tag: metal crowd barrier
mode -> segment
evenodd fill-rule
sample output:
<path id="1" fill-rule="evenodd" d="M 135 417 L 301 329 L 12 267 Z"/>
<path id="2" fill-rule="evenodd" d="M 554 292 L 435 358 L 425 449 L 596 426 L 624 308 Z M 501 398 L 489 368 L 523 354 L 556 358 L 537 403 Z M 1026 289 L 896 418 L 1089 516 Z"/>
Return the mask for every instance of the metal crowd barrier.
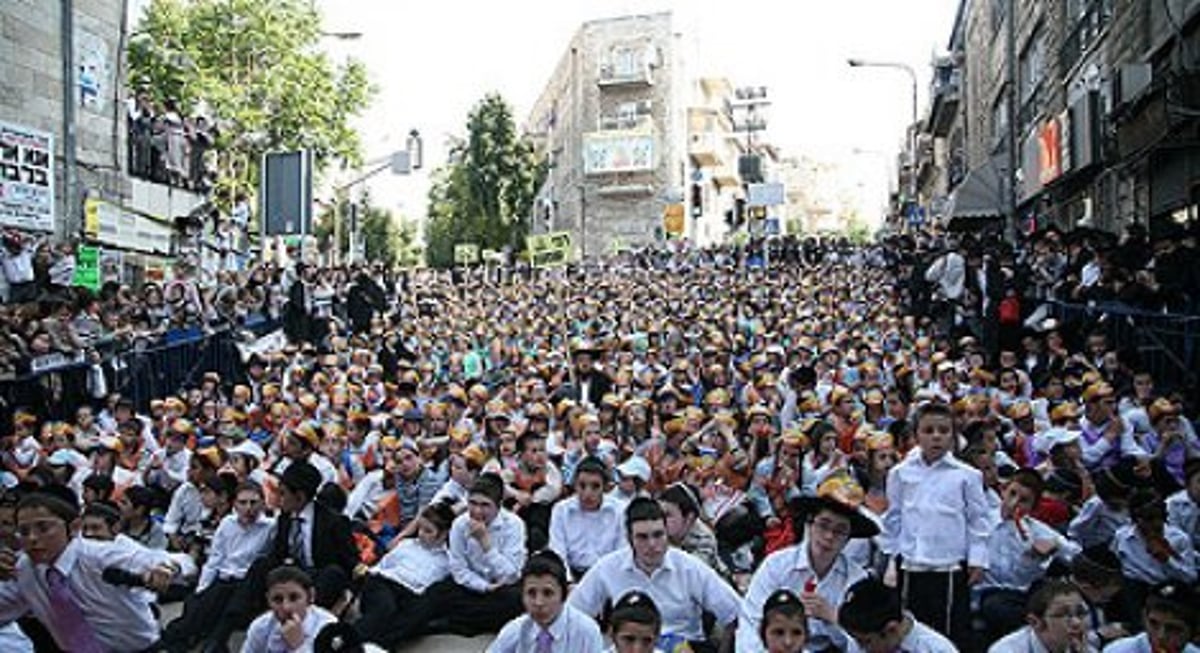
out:
<path id="1" fill-rule="evenodd" d="M 1200 345 L 1200 316 L 1146 311 L 1115 302 L 1075 304 L 1052 301 L 1049 306 L 1055 318 L 1065 325 L 1073 325 L 1081 329 L 1083 333 L 1099 330 L 1106 334 L 1110 348 L 1135 350 L 1141 366 L 1153 374 L 1157 389 L 1182 391 L 1195 403 L 1200 385 L 1200 357 L 1197 350 Z"/>
<path id="2" fill-rule="evenodd" d="M 146 412 L 152 399 L 164 397 L 189 387 L 198 386 L 206 372 L 214 371 L 220 374 L 223 385 L 239 382 L 244 373 L 238 348 L 239 332 L 248 331 L 260 336 L 279 326 L 277 322 L 262 320 L 236 329 L 226 328 L 206 334 L 198 330 L 171 332 L 160 344 L 120 351 L 107 356 L 102 363 L 107 390 L 131 399 L 139 411 Z M 28 408 L 44 419 L 72 419 L 77 408 L 84 404 L 95 404 L 98 400 L 94 395 L 93 364 L 72 362 L 10 379 L 0 380 L 0 398 L 5 420 L 14 408 Z"/>

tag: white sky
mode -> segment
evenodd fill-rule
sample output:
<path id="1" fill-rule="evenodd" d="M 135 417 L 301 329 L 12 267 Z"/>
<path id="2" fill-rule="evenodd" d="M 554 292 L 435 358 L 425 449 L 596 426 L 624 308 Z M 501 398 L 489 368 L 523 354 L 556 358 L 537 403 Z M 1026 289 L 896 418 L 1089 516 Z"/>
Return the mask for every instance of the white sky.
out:
<path id="1" fill-rule="evenodd" d="M 409 177 L 382 176 L 371 182 L 371 193 L 385 206 L 415 219 L 424 217 L 429 168 L 445 161 L 448 135 L 464 136 L 467 113 L 486 92 L 497 91 L 513 105 L 518 124 L 523 121 L 576 30 L 584 20 L 667 10 L 674 11 L 674 25 L 696 58 L 687 63 L 691 75 L 726 76 L 736 85 L 767 85 L 773 100 L 767 137 L 790 154 L 845 160 L 854 179 L 848 186 L 861 185 L 866 207 L 882 205 L 891 161 L 879 153 L 893 154 L 903 145 L 903 131 L 910 114 L 910 79 L 900 70 L 848 68 L 846 57 L 905 62 L 916 68 L 921 111 L 926 103 L 931 56 L 945 48 L 959 0 L 430 0 L 318 0 L 329 31 L 362 32 L 356 41 L 326 40 L 334 56 L 351 55 L 365 62 L 380 93 L 360 124 L 368 160 L 402 148 L 407 131 L 416 127 L 424 137 L 426 170 Z"/>

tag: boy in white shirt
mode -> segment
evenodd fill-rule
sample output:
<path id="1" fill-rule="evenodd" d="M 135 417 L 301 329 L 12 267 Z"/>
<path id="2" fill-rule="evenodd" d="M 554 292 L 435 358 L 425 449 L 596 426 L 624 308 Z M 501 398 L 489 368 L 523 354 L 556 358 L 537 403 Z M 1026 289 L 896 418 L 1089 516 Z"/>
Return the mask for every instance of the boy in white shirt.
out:
<path id="1" fill-rule="evenodd" d="M 952 408 L 943 402 L 929 402 L 919 407 L 913 419 L 919 448 L 890 471 L 886 484 L 889 508 L 885 514 L 882 549 L 893 557 L 884 580 L 894 585 L 899 581 L 903 605 L 914 613 L 918 621 L 926 623 L 965 648 L 970 642 L 970 587 L 982 581 L 988 562 L 988 540 L 992 530 L 981 472 L 956 459 L 952 453 L 957 437 Z"/>
<path id="2" fill-rule="evenodd" d="M 894 590 L 871 578 L 867 578 L 850 587 L 838 613 L 838 623 L 851 637 L 850 653 L 856 653 L 860 650 L 866 653 L 889 653 L 893 651 L 904 651 L 908 653 L 957 653 L 957 649 L 951 641 L 933 629 L 921 623 L 908 611 L 902 610 L 899 598 Z"/>
<path id="3" fill-rule="evenodd" d="M 531 555 L 523 570 L 521 588 L 525 614 L 507 622 L 489 649 L 489 653 L 519 653 L 529 651 L 541 653 L 601 651 L 605 645 L 596 621 L 576 608 L 564 604 L 568 586 L 566 567 L 560 557 L 552 551 L 546 550 Z"/>
<path id="4" fill-rule="evenodd" d="M 373 567 L 362 572 L 366 574 L 360 596 L 361 618 L 353 625 L 362 638 L 386 648 L 393 648 L 417 636 L 437 607 L 422 599 L 426 589 L 450 576 L 447 539 L 455 515 L 449 502 L 439 502 L 426 507 L 416 519 L 415 536 L 397 539 L 394 547 Z"/>
<path id="5" fill-rule="evenodd" d="M 267 577 L 267 600 L 269 611 L 261 615 L 250 624 L 241 651 L 245 653 L 267 653 L 275 651 L 287 651 L 295 653 L 312 653 L 314 640 L 325 625 L 338 621 L 334 615 L 314 604 L 315 593 L 311 579 L 306 573 L 296 567 L 284 566 L 272 570 Z"/>
<path id="6" fill-rule="evenodd" d="M 1104 648 L 1104 653 L 1200 653 L 1200 646 L 1193 644 L 1200 619 L 1200 613 L 1197 609 L 1200 599 L 1184 584 L 1168 583 L 1157 587 L 1147 595 L 1142 615 L 1146 630 L 1138 635 L 1117 640 Z"/>
<path id="7" fill-rule="evenodd" d="M 224 517 L 215 532 L 194 594 L 185 599 L 182 615 L 167 625 L 161 645 L 167 651 L 186 651 L 213 627 L 223 607 L 230 599 L 252 564 L 266 549 L 274 532 L 274 520 L 263 515 L 264 499 L 261 487 L 248 480 L 237 487 L 233 513 Z"/>

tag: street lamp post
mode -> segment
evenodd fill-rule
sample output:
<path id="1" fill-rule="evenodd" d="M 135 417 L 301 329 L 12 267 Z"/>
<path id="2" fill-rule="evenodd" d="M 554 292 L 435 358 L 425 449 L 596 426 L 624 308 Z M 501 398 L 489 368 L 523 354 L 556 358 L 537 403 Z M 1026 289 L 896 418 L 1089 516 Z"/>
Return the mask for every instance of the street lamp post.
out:
<path id="1" fill-rule="evenodd" d="M 372 161 L 369 165 L 373 166 L 370 170 L 349 182 L 334 189 L 335 206 L 334 215 L 334 244 L 335 262 L 340 260 L 342 220 L 342 209 L 349 197 L 349 190 L 386 170 L 390 170 L 394 175 L 405 175 L 421 168 L 423 161 L 423 142 L 418 131 L 414 129 L 408 133 L 405 149 L 396 151 L 389 155 Z M 355 253 L 361 227 L 361 219 L 355 222 L 353 233 L 350 234 L 350 263 L 356 262 Z"/>
<path id="2" fill-rule="evenodd" d="M 908 139 L 909 159 L 909 201 L 915 203 L 917 199 L 917 181 L 916 168 L 917 146 L 917 132 L 915 127 L 918 115 L 918 87 L 916 71 L 909 65 L 901 62 L 879 61 L 871 61 L 855 58 L 848 58 L 847 63 L 850 67 L 859 68 L 887 68 L 905 71 L 910 78 L 911 82 L 911 120 L 909 128 L 912 132 Z"/>

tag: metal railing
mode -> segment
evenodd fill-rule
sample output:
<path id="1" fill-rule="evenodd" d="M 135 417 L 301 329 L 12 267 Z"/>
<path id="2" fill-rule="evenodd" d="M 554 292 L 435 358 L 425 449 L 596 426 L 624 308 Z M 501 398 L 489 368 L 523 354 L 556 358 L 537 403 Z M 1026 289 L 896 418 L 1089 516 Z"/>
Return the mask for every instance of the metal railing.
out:
<path id="1" fill-rule="evenodd" d="M 1141 367 L 1152 373 L 1157 387 L 1163 390 L 1183 391 L 1195 403 L 1200 385 L 1200 316 L 1146 311 L 1115 302 L 1075 304 L 1052 301 L 1049 305 L 1052 313 L 1061 323 L 1078 326 L 1087 332 L 1097 329 L 1105 333 L 1110 347 L 1118 350 L 1127 349 L 1136 351 Z"/>
<path id="2" fill-rule="evenodd" d="M 73 362 L 0 381 L 0 397 L 6 412 L 18 407 L 28 408 L 44 419 L 72 419 L 78 406 L 97 403 L 98 398 L 93 395 L 98 380 L 94 375 L 103 372 L 105 389 L 131 399 L 138 411 L 146 412 L 152 399 L 165 397 L 189 387 L 198 386 L 206 372 L 218 372 L 224 384 L 241 382 L 244 372 L 240 352 L 236 346 L 245 331 L 259 335 L 276 328 L 278 322 L 262 321 L 242 327 L 221 329 L 207 334 L 198 330 L 176 332 L 157 345 L 114 352 L 102 361 L 99 370 L 90 362 Z"/>

